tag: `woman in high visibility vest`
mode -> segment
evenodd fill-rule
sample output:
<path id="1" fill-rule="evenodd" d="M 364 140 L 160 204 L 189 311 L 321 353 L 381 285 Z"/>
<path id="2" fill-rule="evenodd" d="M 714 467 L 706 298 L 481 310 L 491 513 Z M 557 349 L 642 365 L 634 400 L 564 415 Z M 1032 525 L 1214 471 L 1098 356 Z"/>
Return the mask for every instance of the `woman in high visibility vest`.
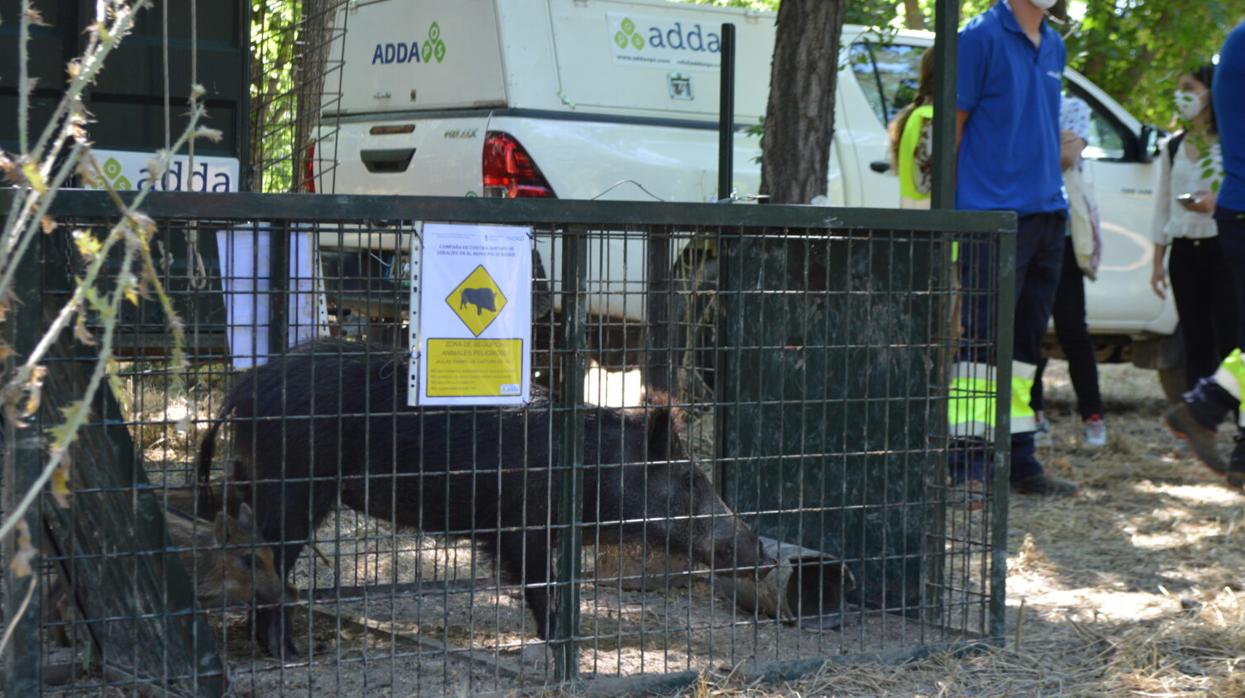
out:
<path id="1" fill-rule="evenodd" d="M 930 196 L 932 181 L 933 136 L 932 132 L 934 59 L 932 49 L 927 49 L 922 56 L 920 63 L 920 77 L 917 93 L 911 102 L 893 119 L 888 128 L 890 138 L 892 163 L 898 175 L 901 199 L 900 208 L 925 209 L 930 208 Z"/>

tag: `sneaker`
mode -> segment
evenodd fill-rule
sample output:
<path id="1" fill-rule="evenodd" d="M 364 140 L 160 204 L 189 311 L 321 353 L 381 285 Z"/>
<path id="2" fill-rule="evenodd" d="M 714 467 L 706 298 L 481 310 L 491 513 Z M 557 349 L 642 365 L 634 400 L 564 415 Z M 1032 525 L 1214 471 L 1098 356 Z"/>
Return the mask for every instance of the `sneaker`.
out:
<path id="1" fill-rule="evenodd" d="M 1173 435 L 1188 443 L 1197 459 L 1204 465 L 1219 474 L 1226 474 L 1229 470 L 1228 464 L 1224 462 L 1217 449 L 1214 431 L 1203 426 L 1194 419 L 1187 403 L 1181 402 L 1166 413 L 1164 423 Z"/>
<path id="2" fill-rule="evenodd" d="M 1099 414 L 1093 414 L 1083 424 L 1083 432 L 1086 446 L 1093 448 L 1098 448 L 1105 447 L 1107 443 L 1107 432 L 1104 420 Z"/>
<path id="3" fill-rule="evenodd" d="M 1036 446 L 1043 447 L 1049 447 L 1053 446 L 1053 440 L 1049 421 L 1044 418 L 1044 414 L 1040 411 L 1035 413 L 1035 423 L 1034 442 Z"/>
<path id="4" fill-rule="evenodd" d="M 1039 473 L 1011 483 L 1011 489 L 1014 493 L 1024 495 L 1036 495 L 1046 497 L 1064 497 L 1077 495 L 1081 489 L 1076 483 L 1043 473 Z"/>

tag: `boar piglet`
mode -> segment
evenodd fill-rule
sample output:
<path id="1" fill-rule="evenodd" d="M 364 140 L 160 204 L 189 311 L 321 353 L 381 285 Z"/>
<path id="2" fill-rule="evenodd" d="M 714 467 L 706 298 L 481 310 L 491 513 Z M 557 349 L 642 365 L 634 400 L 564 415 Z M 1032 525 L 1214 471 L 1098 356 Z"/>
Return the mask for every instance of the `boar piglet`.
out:
<path id="1" fill-rule="evenodd" d="M 179 549 L 183 564 L 188 572 L 194 570 L 198 603 L 203 609 L 224 608 L 254 604 L 260 607 L 277 607 L 287 598 L 287 587 L 275 568 L 272 552 L 256 531 L 252 510 L 243 502 L 235 517 L 219 511 L 211 523 L 172 508 L 166 509 L 166 522 L 170 540 Z"/>

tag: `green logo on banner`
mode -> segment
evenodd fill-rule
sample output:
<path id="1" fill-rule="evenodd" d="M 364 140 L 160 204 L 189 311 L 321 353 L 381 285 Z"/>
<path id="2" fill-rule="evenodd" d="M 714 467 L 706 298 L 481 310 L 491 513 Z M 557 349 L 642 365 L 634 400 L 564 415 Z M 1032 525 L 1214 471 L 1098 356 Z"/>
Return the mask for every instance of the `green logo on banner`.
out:
<path id="1" fill-rule="evenodd" d="M 624 50 L 630 45 L 634 47 L 637 51 L 643 50 L 645 44 L 644 40 L 636 30 L 634 22 L 628 18 L 624 18 L 620 26 L 620 30 L 615 34 L 614 39 L 620 50 Z"/>
<path id="2" fill-rule="evenodd" d="M 107 182 L 114 190 L 123 191 L 135 189 L 127 177 L 122 176 L 123 167 L 119 161 L 112 157 L 109 157 L 102 166 L 103 173 Z"/>

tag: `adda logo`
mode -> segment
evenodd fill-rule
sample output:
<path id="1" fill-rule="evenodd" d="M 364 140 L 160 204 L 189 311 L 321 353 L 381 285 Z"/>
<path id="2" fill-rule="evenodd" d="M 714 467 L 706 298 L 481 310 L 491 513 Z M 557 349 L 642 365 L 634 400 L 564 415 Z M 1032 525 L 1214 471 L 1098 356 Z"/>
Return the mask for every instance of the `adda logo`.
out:
<path id="1" fill-rule="evenodd" d="M 634 22 L 629 18 L 625 18 L 622 22 L 619 31 L 615 33 L 614 40 L 621 50 L 626 50 L 629 46 L 634 46 L 635 50 L 639 51 L 643 50 L 645 43 L 644 39 L 636 30 Z"/>
<path id="2" fill-rule="evenodd" d="M 622 17 L 613 36 L 613 41 L 622 52 L 632 48 L 636 51 L 642 51 L 647 47 L 657 50 L 687 51 L 701 53 L 719 53 L 721 40 L 713 27 L 706 28 L 697 22 L 669 21 L 658 18 L 641 18 L 639 25 L 630 17 Z M 611 13 L 614 21 L 618 21 L 618 15 Z"/>
<path id="3" fill-rule="evenodd" d="M 428 29 L 427 37 L 422 43 L 417 41 L 394 43 L 379 43 L 375 45 L 371 64 L 416 63 L 431 63 L 434 59 L 439 65 L 445 58 L 447 50 L 445 41 L 441 37 L 441 31 L 438 23 L 434 21 Z"/>

